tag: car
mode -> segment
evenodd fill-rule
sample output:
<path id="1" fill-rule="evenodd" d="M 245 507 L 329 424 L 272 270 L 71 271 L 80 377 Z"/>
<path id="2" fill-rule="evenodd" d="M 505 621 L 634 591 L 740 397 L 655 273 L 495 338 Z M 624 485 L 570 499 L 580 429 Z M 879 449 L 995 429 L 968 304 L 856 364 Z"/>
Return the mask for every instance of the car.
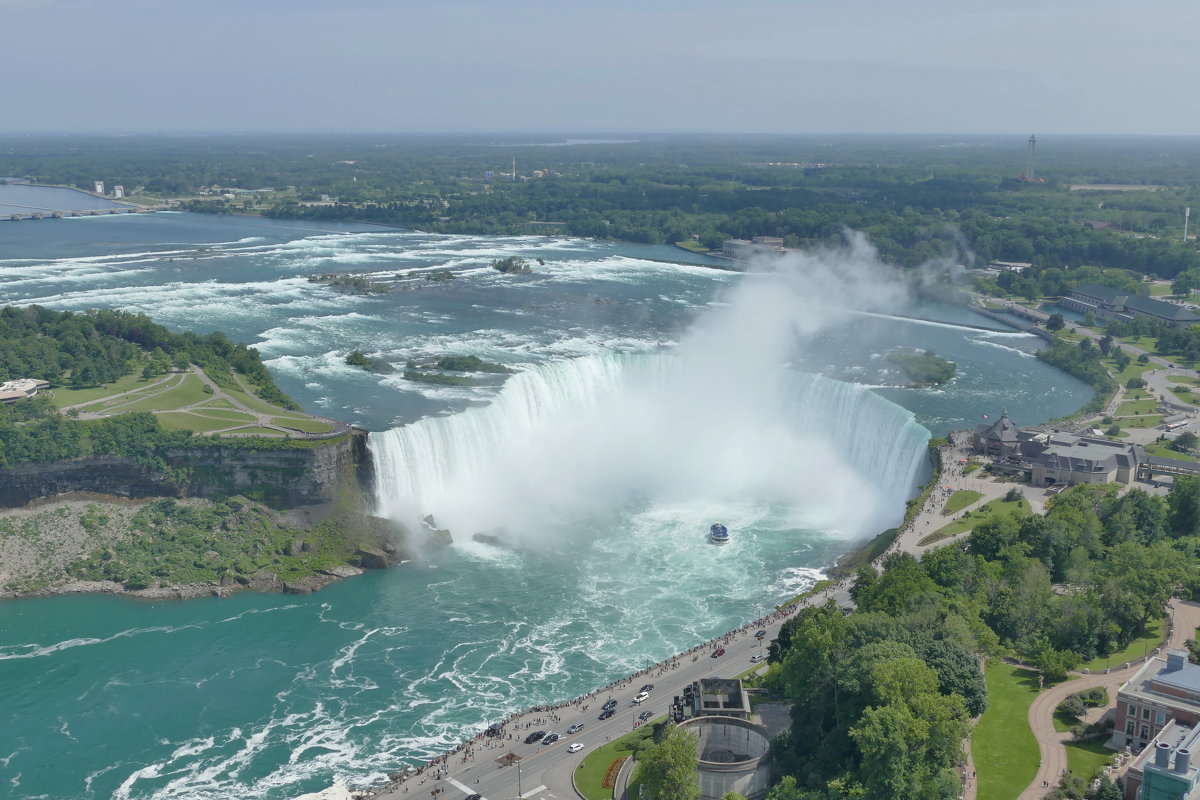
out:
<path id="1" fill-rule="evenodd" d="M 544 745 L 548 745 L 552 744 L 560 739 L 560 735 L 556 733 L 552 732 L 545 735 L 545 737 L 540 741 Z"/>
<path id="2" fill-rule="evenodd" d="M 640 704 L 649 698 L 649 693 L 645 691 L 642 691 L 632 699 L 634 704 Z"/>
<path id="3" fill-rule="evenodd" d="M 641 693 L 649 692 L 654 689 L 654 684 L 646 684 L 641 687 L 639 691 Z"/>
<path id="4" fill-rule="evenodd" d="M 712 652 L 710 657 L 715 658 L 722 656 L 726 653 L 724 648 L 718 648 Z"/>
<path id="5" fill-rule="evenodd" d="M 615 709 L 618 705 L 618 701 L 614 699 L 610 699 L 603 704 L 602 709 L 605 710 Z"/>
<path id="6" fill-rule="evenodd" d="M 761 629 L 755 632 L 755 638 L 762 639 L 767 636 L 767 632 L 765 629 Z"/>
<path id="7" fill-rule="evenodd" d="M 466 800 L 482 800 L 482 795 L 479 793 L 475 793 L 467 796 Z"/>
<path id="8" fill-rule="evenodd" d="M 764 658 L 763 654 L 758 654 L 751 656 L 750 661 L 752 663 L 757 663 L 761 662 Z"/>
<path id="9" fill-rule="evenodd" d="M 598 718 L 598 719 L 602 720 L 606 720 L 612 717 L 615 713 L 614 709 L 609 708 L 602 711 Z"/>
<path id="10" fill-rule="evenodd" d="M 568 735 L 572 735 L 578 732 L 584 728 L 584 723 L 577 723 L 572 725 L 567 729 L 566 734 Z"/>
<path id="11" fill-rule="evenodd" d="M 567 749 L 569 753 L 575 753 L 581 751 L 585 746 L 581 743 L 577 742 L 570 745 Z"/>
<path id="12" fill-rule="evenodd" d="M 638 715 L 638 720 L 643 722 L 653 717 L 653 712 L 647 710 Z"/>
<path id="13" fill-rule="evenodd" d="M 536 731 L 531 733 L 526 737 L 525 742 L 527 744 L 531 744 L 540 740 L 545 736 L 545 731 Z"/>

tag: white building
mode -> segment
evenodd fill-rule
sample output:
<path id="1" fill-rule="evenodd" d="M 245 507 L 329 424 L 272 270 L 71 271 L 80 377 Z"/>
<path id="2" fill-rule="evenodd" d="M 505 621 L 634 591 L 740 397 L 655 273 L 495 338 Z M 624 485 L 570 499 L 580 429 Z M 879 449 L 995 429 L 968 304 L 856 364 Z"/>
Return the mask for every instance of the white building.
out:
<path id="1" fill-rule="evenodd" d="M 35 396 L 40 389 L 49 388 L 49 382 L 37 379 L 18 379 L 0 383 L 0 403 L 9 403 Z"/>
<path id="2" fill-rule="evenodd" d="M 113 190 L 113 197 L 116 199 L 121 199 L 125 197 L 124 189 L 123 185 L 114 185 Z"/>
<path id="3" fill-rule="evenodd" d="M 103 181 L 94 181 L 94 193 L 96 194 L 103 195 L 105 190 L 105 186 Z"/>

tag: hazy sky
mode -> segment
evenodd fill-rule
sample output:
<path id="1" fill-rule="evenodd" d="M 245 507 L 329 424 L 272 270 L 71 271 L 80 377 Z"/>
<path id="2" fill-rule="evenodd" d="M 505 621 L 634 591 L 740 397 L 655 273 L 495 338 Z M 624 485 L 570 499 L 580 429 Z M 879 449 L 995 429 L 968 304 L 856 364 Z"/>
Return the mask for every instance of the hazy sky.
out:
<path id="1" fill-rule="evenodd" d="M 0 84 L 0 131 L 335 131 L 790 132 L 1103 133 L 1200 134 L 1200 105 L 1191 92 L 1200 8 L 1194 0 L 1150 0 L 1142 3 L 1078 0 L 516 0 L 0 0 L 0 44 L 6 76 Z"/>

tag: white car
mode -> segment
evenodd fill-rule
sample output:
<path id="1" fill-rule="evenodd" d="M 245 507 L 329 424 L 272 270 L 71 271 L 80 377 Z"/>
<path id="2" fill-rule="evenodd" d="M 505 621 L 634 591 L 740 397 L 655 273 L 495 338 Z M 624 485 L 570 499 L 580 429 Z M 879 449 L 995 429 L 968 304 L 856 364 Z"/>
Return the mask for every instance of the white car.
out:
<path id="1" fill-rule="evenodd" d="M 643 702 L 649 698 L 649 693 L 644 691 L 636 695 L 633 699 L 633 704 L 639 704 Z"/>
<path id="2" fill-rule="evenodd" d="M 585 746 L 581 743 L 577 742 L 570 745 L 566 750 L 570 753 L 575 753 L 581 751 Z"/>
<path id="3" fill-rule="evenodd" d="M 750 658 L 750 663 L 757 663 L 761 662 L 764 658 L 764 656 L 760 654 L 756 654 Z"/>

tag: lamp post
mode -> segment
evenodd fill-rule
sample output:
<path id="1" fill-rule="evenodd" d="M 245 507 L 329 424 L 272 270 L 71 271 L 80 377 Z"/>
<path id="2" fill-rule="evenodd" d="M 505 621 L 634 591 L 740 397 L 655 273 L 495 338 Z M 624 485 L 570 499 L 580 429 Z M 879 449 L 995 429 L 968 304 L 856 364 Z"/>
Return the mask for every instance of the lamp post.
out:
<path id="1" fill-rule="evenodd" d="M 519 761 L 517 762 L 518 772 L 518 800 L 520 800 L 522 796 L 521 775 L 521 762 Z"/>

